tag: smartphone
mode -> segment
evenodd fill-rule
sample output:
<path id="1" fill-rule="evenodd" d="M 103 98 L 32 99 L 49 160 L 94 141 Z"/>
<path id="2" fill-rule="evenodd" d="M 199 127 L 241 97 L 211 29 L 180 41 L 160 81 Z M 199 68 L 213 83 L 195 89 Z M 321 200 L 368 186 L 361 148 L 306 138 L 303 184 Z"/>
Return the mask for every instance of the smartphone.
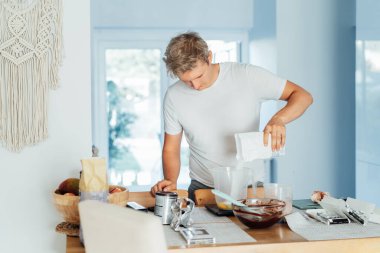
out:
<path id="1" fill-rule="evenodd" d="M 148 209 L 145 207 L 141 205 L 136 202 L 127 202 L 127 203 L 126 207 L 131 208 L 135 210 L 148 212 Z"/>
<path id="2" fill-rule="evenodd" d="M 350 220 L 346 217 L 344 217 L 336 215 L 328 215 L 324 209 L 309 209 L 305 211 L 307 215 L 323 223 L 330 225 L 337 224 L 341 224 L 350 223 Z"/>
<path id="3" fill-rule="evenodd" d="M 337 216 L 326 214 L 328 213 L 319 212 L 321 213 L 317 213 L 317 215 L 320 219 L 323 222 L 329 225 L 335 224 L 339 224 L 350 223 L 350 220 L 346 217 Z"/>

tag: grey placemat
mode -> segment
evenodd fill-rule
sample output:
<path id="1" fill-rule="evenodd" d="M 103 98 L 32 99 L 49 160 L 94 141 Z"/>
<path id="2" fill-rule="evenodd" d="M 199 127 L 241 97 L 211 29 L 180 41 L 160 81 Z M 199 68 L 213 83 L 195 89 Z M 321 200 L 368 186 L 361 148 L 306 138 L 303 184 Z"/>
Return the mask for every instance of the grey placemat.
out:
<path id="1" fill-rule="evenodd" d="M 298 234 L 308 240 L 323 240 L 346 239 L 357 238 L 376 237 L 380 237 L 380 224 L 370 223 L 365 226 L 356 223 L 327 225 L 317 221 L 311 220 L 305 217 L 299 212 L 294 212 L 286 216 L 286 220 L 290 229 Z"/>
<path id="2" fill-rule="evenodd" d="M 218 216 L 214 214 L 209 211 L 204 207 L 195 207 L 191 216 L 191 217 L 193 220 L 194 224 L 213 223 L 219 223 L 232 222 L 230 219 L 224 216 Z"/>
<path id="3" fill-rule="evenodd" d="M 192 218 L 194 222 L 193 226 L 205 228 L 216 240 L 216 244 L 233 243 L 241 243 L 256 242 L 256 240 L 248 234 L 232 221 L 226 217 L 220 217 L 213 214 L 209 212 L 206 208 L 202 207 L 198 207 L 193 210 Z M 164 231 L 167 244 L 169 247 L 176 246 L 185 246 L 186 242 L 180 233 L 173 230 L 169 225 L 164 225 Z"/>
<path id="4" fill-rule="evenodd" d="M 233 222 L 227 223 L 214 223 L 198 224 L 195 226 L 204 228 L 213 236 L 214 236 L 216 240 L 216 244 L 235 243 L 241 243 L 256 242 L 256 240 L 248 234 Z M 174 246 L 182 246 L 186 245 L 186 242 L 180 233 L 175 231 L 169 226 L 164 226 L 164 231 L 167 244 L 169 247 Z"/>

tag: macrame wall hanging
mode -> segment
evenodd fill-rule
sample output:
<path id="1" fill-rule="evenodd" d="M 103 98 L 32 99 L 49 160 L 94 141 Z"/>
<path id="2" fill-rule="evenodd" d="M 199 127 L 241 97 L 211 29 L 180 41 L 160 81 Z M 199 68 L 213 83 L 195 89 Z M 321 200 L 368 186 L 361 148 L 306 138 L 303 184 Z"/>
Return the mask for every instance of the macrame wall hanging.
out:
<path id="1" fill-rule="evenodd" d="M 58 73 L 62 58 L 62 5 L 61 0 L 0 0 L 0 142 L 11 151 L 19 151 L 26 146 L 35 144 L 47 138 L 48 133 L 47 126 L 47 112 L 48 90 L 58 88 Z"/>

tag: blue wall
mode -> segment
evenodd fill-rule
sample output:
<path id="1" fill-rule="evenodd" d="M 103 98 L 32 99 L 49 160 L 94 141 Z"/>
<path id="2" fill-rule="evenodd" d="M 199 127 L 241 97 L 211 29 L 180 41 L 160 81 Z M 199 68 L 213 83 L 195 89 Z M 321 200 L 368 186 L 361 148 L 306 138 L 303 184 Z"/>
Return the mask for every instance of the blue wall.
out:
<path id="1" fill-rule="evenodd" d="M 288 125 L 288 135 L 287 156 L 278 160 L 278 180 L 292 184 L 295 189 L 295 197 L 308 197 L 312 191 L 318 189 L 329 192 L 336 197 L 355 196 L 355 31 L 355 0 L 321 0 L 315 1 L 293 0 L 277 1 L 277 29 L 278 73 L 283 76 L 303 86 L 313 94 L 314 103 L 308 112 L 300 119 Z"/>
<path id="2" fill-rule="evenodd" d="M 92 0 L 93 27 L 114 28 L 140 28 L 144 29 L 149 28 L 156 28 L 165 29 L 169 28 L 214 29 L 250 29 L 253 25 L 253 1 L 249 0 L 236 0 L 232 1 L 228 0 L 194 0 L 190 1 L 186 0 L 167 0 L 163 1 L 149 0 L 138 1 L 136 0 Z"/>
<path id="3" fill-rule="evenodd" d="M 276 33 L 276 0 L 255 0 L 254 5 L 254 26 L 249 35 L 250 40 L 249 51 L 249 60 L 251 64 L 257 65 L 265 68 L 276 74 L 277 70 L 277 56 Z M 262 130 L 273 115 L 278 109 L 278 102 L 274 101 L 267 101 L 262 104 L 260 115 L 260 130 Z M 273 173 L 267 172 L 271 177 L 277 177 Z"/>
<path id="4" fill-rule="evenodd" d="M 277 66 L 276 34 L 276 0 L 255 0 L 254 9 L 254 26 L 250 33 L 250 63 L 261 66 L 273 72 L 276 72 Z"/>
<path id="5" fill-rule="evenodd" d="M 357 13 L 357 33 L 358 39 L 365 39 L 369 40 L 372 39 L 379 40 L 380 34 L 380 1 L 376 0 L 356 0 Z"/>

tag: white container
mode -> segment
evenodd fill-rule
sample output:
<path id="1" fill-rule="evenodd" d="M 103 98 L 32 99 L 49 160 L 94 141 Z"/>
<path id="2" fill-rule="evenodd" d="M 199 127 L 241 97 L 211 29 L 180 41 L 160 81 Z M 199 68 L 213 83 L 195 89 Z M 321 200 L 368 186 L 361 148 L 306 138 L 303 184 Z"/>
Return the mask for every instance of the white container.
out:
<path id="1" fill-rule="evenodd" d="M 237 200 L 243 199 L 247 199 L 247 187 L 250 181 L 251 174 L 249 168 L 243 167 L 217 167 L 209 170 L 212 173 L 214 181 L 214 188 L 232 197 Z M 216 202 L 219 208 L 226 210 L 231 210 L 232 208 L 231 202 L 228 201 L 218 196 L 215 196 Z"/>
<path id="2" fill-rule="evenodd" d="M 284 212 L 285 215 L 290 214 L 292 211 L 292 199 L 293 201 L 292 187 L 289 185 L 273 183 L 264 183 L 264 186 L 265 198 L 272 198 L 281 200 L 285 202 L 286 206 Z"/>

